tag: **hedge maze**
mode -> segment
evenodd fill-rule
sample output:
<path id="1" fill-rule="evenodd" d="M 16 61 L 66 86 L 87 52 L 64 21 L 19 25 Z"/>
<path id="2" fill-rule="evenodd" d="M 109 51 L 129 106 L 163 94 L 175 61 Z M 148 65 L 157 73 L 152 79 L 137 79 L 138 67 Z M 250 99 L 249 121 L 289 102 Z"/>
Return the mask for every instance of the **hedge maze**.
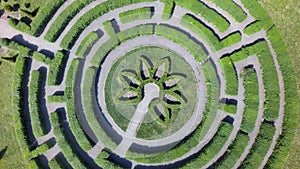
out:
<path id="1" fill-rule="evenodd" d="M 36 41 L 30 41 L 37 49 L 22 43 L 16 39 L 0 38 L 1 51 L 8 54 L 1 59 L 15 63 L 13 90 L 14 108 L 14 116 L 18 141 L 31 168 L 204 168 L 282 168 L 295 130 L 295 112 L 292 105 L 296 99 L 292 92 L 295 88 L 295 80 L 291 68 L 288 54 L 284 48 L 278 32 L 265 12 L 255 0 L 90 0 L 77 0 L 73 1 L 49 0 L 28 23 L 12 18 L 8 20 L 9 25 L 35 37 Z M 24 34 L 24 39 L 29 36 Z"/>

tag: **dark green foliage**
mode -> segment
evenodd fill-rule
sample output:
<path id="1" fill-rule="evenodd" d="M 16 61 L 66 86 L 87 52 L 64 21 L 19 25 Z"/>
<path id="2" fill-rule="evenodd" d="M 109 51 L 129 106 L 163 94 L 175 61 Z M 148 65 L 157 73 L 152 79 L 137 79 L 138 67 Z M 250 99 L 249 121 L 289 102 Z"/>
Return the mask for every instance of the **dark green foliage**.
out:
<path id="1" fill-rule="evenodd" d="M 219 14 L 214 10 L 210 8 L 200 1 L 196 0 L 173 0 L 177 3 L 176 4 L 194 12 L 196 15 L 199 14 L 203 17 L 209 22 L 216 26 L 217 29 L 221 32 L 222 32 L 226 31 L 229 27 L 230 26 L 228 21 Z"/>
<path id="2" fill-rule="evenodd" d="M 114 164 L 114 163 L 109 161 L 108 158 L 110 155 L 110 153 L 105 150 L 103 150 L 95 160 L 96 163 L 101 167 L 105 169 L 107 168 L 112 169 L 122 169 L 122 167 L 118 165 Z"/>
<path id="3" fill-rule="evenodd" d="M 51 18 L 52 18 L 57 10 L 65 1 L 66 0 L 50 0 L 52 1 L 48 1 L 39 11 L 36 16 L 32 21 L 30 25 L 31 27 L 31 31 L 27 33 L 29 33 L 34 36 L 39 36 L 42 32 Z"/>
<path id="4" fill-rule="evenodd" d="M 60 35 L 71 20 L 79 11 L 87 5 L 93 1 L 91 0 L 76 0 L 71 4 L 58 16 L 50 27 L 46 34 L 44 38 L 49 41 L 51 42 L 55 42 Z"/>
<path id="5" fill-rule="evenodd" d="M 123 12 L 119 14 L 120 21 L 123 23 L 131 22 L 137 20 L 150 19 L 152 14 L 151 13 L 151 8 L 147 7 L 143 7 L 145 8 L 141 8 L 128 11 Z"/>
<path id="6" fill-rule="evenodd" d="M 271 125 L 266 123 L 262 123 L 261 127 L 260 125 L 260 130 L 258 135 L 256 138 L 255 142 L 252 147 L 247 157 L 243 162 L 241 166 L 241 168 L 251 169 L 255 168 L 259 168 L 259 167 L 265 156 L 271 145 L 273 137 L 275 133 L 275 127 Z"/>
<path id="7" fill-rule="evenodd" d="M 247 16 L 247 15 L 243 10 L 243 9 L 238 6 L 234 1 L 230 0 L 209 0 L 211 1 L 216 4 L 216 5 L 224 10 L 230 14 L 237 22 L 241 22 L 245 20 Z"/>
<path id="8" fill-rule="evenodd" d="M 26 33 L 30 33 L 31 27 L 27 24 L 21 21 L 14 18 L 9 18 L 8 23 L 9 25 L 16 29 Z"/>
<path id="9" fill-rule="evenodd" d="M 43 82 L 45 79 L 45 75 L 42 71 L 33 70 L 31 73 L 31 78 L 29 88 L 29 103 L 31 123 L 32 128 L 34 136 L 37 138 L 41 137 L 47 134 L 50 130 L 46 125 L 49 124 L 47 112 L 44 112 L 43 108 L 42 95 L 43 87 Z"/>
<path id="10" fill-rule="evenodd" d="M 222 57 L 220 61 L 222 67 L 224 71 L 225 78 L 226 84 L 226 94 L 231 95 L 237 95 L 238 93 L 238 84 L 237 75 L 234 64 L 230 57 Z"/>
<path id="11" fill-rule="evenodd" d="M 74 44 L 84 29 L 92 22 L 104 14 L 114 9 L 131 4 L 135 3 L 144 2 L 155 1 L 153 0 L 108 0 L 96 6 L 92 9 L 87 12 L 81 17 L 78 20 L 75 24 L 69 31 L 63 39 L 61 43 L 60 44 L 61 47 L 67 49 L 71 49 Z"/>
<path id="12" fill-rule="evenodd" d="M 244 83 L 245 93 L 245 99 L 244 101 L 245 105 L 245 109 L 243 114 L 243 118 L 241 126 L 241 130 L 247 133 L 250 133 L 254 129 L 258 113 L 259 101 L 259 89 L 257 76 L 255 70 L 256 69 L 250 68 L 248 69 L 244 69 L 244 73 L 242 75 Z"/>

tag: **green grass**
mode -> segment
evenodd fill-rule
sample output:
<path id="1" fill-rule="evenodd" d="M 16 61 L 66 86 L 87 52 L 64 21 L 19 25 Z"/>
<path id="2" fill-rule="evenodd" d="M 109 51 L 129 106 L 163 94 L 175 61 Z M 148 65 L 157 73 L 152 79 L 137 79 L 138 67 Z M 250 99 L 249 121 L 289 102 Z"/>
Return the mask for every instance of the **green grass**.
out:
<path id="1" fill-rule="evenodd" d="M 120 21 L 123 23 L 126 23 L 131 22 L 136 20 L 151 19 L 151 8 L 147 7 L 143 7 L 145 8 L 141 8 L 128 11 L 123 12 L 119 14 Z"/>
<path id="2" fill-rule="evenodd" d="M 3 157 L 0 161 L 0 168 L 7 168 L 7 166 L 14 168 L 27 168 L 27 162 L 24 157 L 22 150 L 19 145 L 17 140 L 20 136 L 15 133 L 15 125 L 12 108 L 13 109 L 12 103 L 13 99 L 13 85 L 12 87 L 14 76 L 12 76 L 15 64 L 11 64 L 2 62 L 0 65 L 0 75 L 2 80 L 0 82 L 0 108 L 1 106 L 0 115 L 0 123 L 2 127 L 0 127 L 0 133 L 1 137 L 0 146 L 0 152 L 7 147 L 7 149 Z"/>

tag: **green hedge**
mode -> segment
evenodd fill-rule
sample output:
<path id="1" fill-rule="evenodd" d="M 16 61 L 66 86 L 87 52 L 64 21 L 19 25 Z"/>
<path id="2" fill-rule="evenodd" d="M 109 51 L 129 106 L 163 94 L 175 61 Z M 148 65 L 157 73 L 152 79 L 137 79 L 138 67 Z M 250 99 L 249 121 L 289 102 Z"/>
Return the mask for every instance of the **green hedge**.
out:
<path id="1" fill-rule="evenodd" d="M 76 55 L 82 58 L 86 56 L 90 49 L 96 42 L 100 37 L 99 36 L 96 32 L 90 32 L 82 41 L 78 48 L 76 52 Z"/>
<path id="2" fill-rule="evenodd" d="M 50 130 L 46 125 L 47 123 L 49 124 L 47 112 L 43 111 L 42 99 L 43 99 L 41 94 L 44 89 L 42 89 L 43 80 L 45 80 L 45 74 L 40 71 L 34 70 L 31 73 L 31 78 L 29 86 L 29 105 L 31 124 L 33 133 L 36 139 L 43 136 L 47 134 Z"/>
<path id="3" fill-rule="evenodd" d="M 229 147 L 225 153 L 222 157 L 218 159 L 219 160 L 210 167 L 215 169 L 219 168 L 221 169 L 224 168 L 233 168 L 238 159 L 240 158 L 246 147 L 248 145 L 249 137 L 243 134 L 239 133 L 238 133 L 234 141 Z"/>
<path id="4" fill-rule="evenodd" d="M 16 29 L 26 33 L 30 33 L 31 31 L 31 27 L 27 24 L 21 21 L 14 18 L 9 18 L 8 20 L 8 24 L 12 27 Z"/>
<path id="5" fill-rule="evenodd" d="M 264 158 L 271 145 L 273 137 L 275 133 L 275 127 L 267 123 L 262 123 L 262 124 L 260 127 L 259 133 L 247 157 L 242 163 L 240 167 L 243 168 L 248 169 L 259 168 L 259 167 L 263 161 Z"/>
<path id="6" fill-rule="evenodd" d="M 92 9 L 87 12 L 81 17 L 78 20 L 75 24 L 68 32 L 64 38 L 62 40 L 60 44 L 61 47 L 67 49 L 71 49 L 78 38 L 79 36 L 86 27 L 96 19 L 108 12 L 117 8 L 119 8 L 134 3 L 154 1 L 155 0 L 108 0 L 96 6 Z"/>
<path id="7" fill-rule="evenodd" d="M 65 68 L 68 57 L 65 51 L 58 51 L 56 52 L 54 57 L 51 61 L 49 66 L 49 72 L 47 81 L 48 85 L 59 85 L 61 83 L 62 79 L 62 75 L 64 72 L 64 68 Z"/>
<path id="8" fill-rule="evenodd" d="M 255 69 L 251 68 L 247 68 L 249 69 L 244 69 L 244 71 L 242 75 L 244 84 L 245 92 L 245 97 L 244 101 L 245 105 L 245 108 L 241 125 L 241 130 L 247 133 L 248 133 L 252 132 L 255 126 L 256 121 L 259 109 L 259 94 L 258 77 L 257 77 Z"/>
<path id="9" fill-rule="evenodd" d="M 224 122 L 222 122 L 217 132 L 207 145 L 205 145 L 201 151 L 197 153 L 197 157 L 188 162 L 187 164 L 182 167 L 183 168 L 189 169 L 194 168 L 199 168 L 199 167 L 204 165 L 210 161 L 214 156 L 218 154 L 218 153 L 222 148 L 227 140 L 229 139 L 229 135 L 231 134 L 233 127 L 231 124 Z"/>
<path id="10" fill-rule="evenodd" d="M 146 7 L 142 8 L 126 11 L 119 14 L 120 21 L 123 23 L 126 23 L 131 22 L 136 20 L 151 19 L 152 14 L 151 12 L 151 8 L 149 7 Z"/>
<path id="11" fill-rule="evenodd" d="M 39 10 L 36 16 L 32 21 L 30 25 L 31 27 L 31 29 L 29 33 L 34 36 L 39 36 L 43 31 L 49 21 L 54 15 L 57 10 L 65 1 L 66 0 L 50 0 L 52 1 L 47 1 L 47 3 L 41 8 Z"/>
<path id="12" fill-rule="evenodd" d="M 70 129 L 75 137 L 78 143 L 83 150 L 86 151 L 90 150 L 94 145 L 87 135 L 86 134 L 83 129 L 76 114 L 75 105 L 75 98 L 74 94 L 76 89 L 74 88 L 76 79 L 77 70 L 79 65 L 79 61 L 77 60 L 73 60 L 69 69 L 68 72 L 66 79 L 66 87 L 64 96 L 65 96 L 67 107 L 67 114 L 69 121 Z"/>
<path id="13" fill-rule="evenodd" d="M 92 57 L 91 63 L 93 66 L 98 67 L 104 58 L 106 57 L 108 53 L 120 44 L 120 43 L 116 36 L 113 36 L 100 47 L 99 48 L 96 52 L 93 58 Z"/>
<path id="14" fill-rule="evenodd" d="M 162 0 L 160 1 L 164 3 L 164 7 L 162 19 L 165 20 L 166 20 L 170 19 L 173 13 L 173 11 L 175 7 L 176 4 L 175 3 L 173 0 Z"/>
<path id="15" fill-rule="evenodd" d="M 72 144 L 73 141 L 69 140 L 72 139 L 68 137 L 67 134 L 68 127 L 69 127 L 66 121 L 63 121 L 64 118 L 66 118 L 62 116 L 61 112 L 55 112 L 51 113 L 51 122 L 52 124 L 55 137 L 57 143 L 60 148 L 66 159 L 70 164 L 73 168 L 86 168 L 88 167 L 75 149 L 73 145 Z M 77 141 L 78 141 L 77 137 L 76 140 Z"/>
<path id="16" fill-rule="evenodd" d="M 95 160 L 95 162 L 101 167 L 105 169 L 107 168 L 108 169 L 122 169 L 124 168 L 114 163 L 109 161 L 108 159 L 110 155 L 110 153 L 104 150 L 103 151 L 102 150 L 100 154 Z"/>
<path id="17" fill-rule="evenodd" d="M 273 22 L 272 21 L 265 10 L 263 8 L 257 1 L 249 0 L 241 0 L 246 9 L 247 8 L 251 14 L 257 21 L 252 24 L 245 29 L 244 32 L 248 35 L 250 35 L 262 29 L 267 30 L 273 26 Z"/>
<path id="18" fill-rule="evenodd" d="M 114 28 L 112 24 L 112 21 L 114 20 L 108 20 L 104 22 L 103 23 L 103 27 L 105 31 L 109 36 L 113 36 L 117 33 Z"/>
<path id="19" fill-rule="evenodd" d="M 48 96 L 47 101 L 49 103 L 61 103 L 65 101 L 65 98 L 63 96 L 55 95 L 51 95 L 53 96 Z"/>
<path id="20" fill-rule="evenodd" d="M 230 24 L 229 23 L 224 17 L 219 14 L 214 10 L 210 8 L 200 1 L 196 0 L 173 0 L 177 3 L 175 4 L 183 7 L 193 12 L 197 15 L 198 14 L 202 16 L 206 20 L 216 26 L 216 27 L 220 32 L 224 32 L 225 31 L 229 28 Z"/>
<path id="21" fill-rule="evenodd" d="M 180 44 L 186 48 L 195 58 L 196 60 L 200 62 L 204 61 L 207 57 L 207 56 L 203 48 L 200 46 L 193 40 L 188 36 L 180 31 L 176 30 L 165 25 L 158 25 L 156 26 L 155 27 L 155 33 L 156 35 L 165 37 L 175 42 Z"/>
<path id="22" fill-rule="evenodd" d="M 153 35 L 153 25 L 149 24 L 151 25 L 140 25 L 126 30 L 122 31 L 117 34 L 117 38 L 118 38 L 120 42 L 124 42 L 130 39 L 133 39 L 139 36 Z"/>
<path id="23" fill-rule="evenodd" d="M 285 164 L 287 160 L 290 147 L 292 141 L 293 141 L 298 121 L 299 103 L 299 99 L 295 92 L 297 89 L 295 74 L 293 70 L 289 53 L 285 49 L 284 43 L 278 35 L 280 35 L 279 31 L 275 27 L 274 29 L 269 30 L 267 34 L 277 55 L 278 62 L 279 62 L 282 73 L 285 86 L 284 91 L 285 89 L 285 98 L 284 117 L 283 122 L 282 133 L 280 137 L 277 142 L 276 146 L 273 153 L 269 159 L 268 164 L 267 162 L 266 168 L 279 169 L 284 168 Z"/>
<path id="24" fill-rule="evenodd" d="M 83 93 L 85 93 L 85 95 L 83 95 L 83 106 L 86 118 L 89 125 L 97 137 L 99 139 L 103 142 L 106 147 L 110 149 L 114 149 L 117 147 L 113 140 L 108 136 L 101 126 L 96 117 L 96 109 L 99 108 L 94 106 L 98 104 L 94 102 L 96 97 L 95 94 L 95 80 L 91 80 L 91 79 L 95 79 L 96 77 L 97 70 L 92 68 L 88 68 L 85 75 L 85 78 L 83 86 Z"/>
<path id="25" fill-rule="evenodd" d="M 184 26 L 188 28 L 193 32 L 195 33 L 209 44 L 212 51 L 217 51 L 223 49 L 223 48 L 231 46 L 241 41 L 241 34 L 238 32 L 232 34 L 222 39 L 219 39 L 218 35 L 216 34 L 203 23 L 199 20 L 192 16 L 188 14 L 182 17 L 180 23 Z"/>
<path id="26" fill-rule="evenodd" d="M 45 39 L 51 42 L 55 42 L 64 30 L 68 24 L 81 9 L 92 2 L 94 1 L 92 0 L 76 0 L 71 4 L 63 11 L 60 14 L 55 20 L 45 35 Z"/>
<path id="27" fill-rule="evenodd" d="M 265 89 L 264 118 L 269 121 L 273 121 L 277 119 L 278 118 L 279 110 L 279 103 L 280 99 L 279 95 L 280 89 L 279 91 L 278 77 L 276 76 L 277 72 L 275 67 L 273 58 L 270 52 L 270 50 L 266 42 L 267 41 L 260 41 L 251 46 L 246 47 L 241 50 L 236 52 L 229 57 L 234 61 L 232 62 L 237 62 L 249 56 L 253 55 L 257 55 L 258 58 L 261 65 L 263 76 L 263 81 Z"/>
<path id="28" fill-rule="evenodd" d="M 247 14 L 243 11 L 243 9 L 238 6 L 234 1 L 230 0 L 225 0 L 219 1 L 221 0 L 209 0 L 211 1 L 216 4 L 216 5 L 224 10 L 234 18 L 237 22 L 241 22 L 245 20 L 247 18 Z"/>
<path id="29" fill-rule="evenodd" d="M 224 71 L 225 78 L 226 84 L 226 94 L 231 95 L 237 95 L 238 93 L 238 85 L 237 72 L 236 72 L 234 64 L 230 57 L 222 57 L 220 61 L 222 67 Z"/>

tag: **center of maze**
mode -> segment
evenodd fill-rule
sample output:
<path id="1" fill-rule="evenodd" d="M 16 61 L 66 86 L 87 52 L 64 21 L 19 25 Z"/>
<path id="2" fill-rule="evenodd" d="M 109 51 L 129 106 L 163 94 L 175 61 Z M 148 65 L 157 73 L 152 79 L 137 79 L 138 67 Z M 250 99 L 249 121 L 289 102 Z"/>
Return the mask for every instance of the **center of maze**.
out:
<path id="1" fill-rule="evenodd" d="M 284 83 L 277 55 L 270 40 L 275 33 L 266 31 L 270 26 L 253 13 L 253 4 L 245 0 L 220 1 L 208 0 L 160 0 L 84 1 L 77 0 L 62 2 L 56 13 L 37 38 L 44 42 L 41 47 L 50 52 L 32 51 L 25 47 L 22 52 L 20 45 L 7 39 L 1 39 L 1 45 L 9 50 L 20 52 L 15 64 L 21 65 L 17 73 L 20 80 L 16 89 L 22 90 L 17 97 L 22 108 L 26 125 L 27 142 L 32 148 L 28 153 L 40 152 L 34 159 L 47 168 L 134 168 L 261 168 L 267 164 L 282 130 L 284 109 Z"/>

